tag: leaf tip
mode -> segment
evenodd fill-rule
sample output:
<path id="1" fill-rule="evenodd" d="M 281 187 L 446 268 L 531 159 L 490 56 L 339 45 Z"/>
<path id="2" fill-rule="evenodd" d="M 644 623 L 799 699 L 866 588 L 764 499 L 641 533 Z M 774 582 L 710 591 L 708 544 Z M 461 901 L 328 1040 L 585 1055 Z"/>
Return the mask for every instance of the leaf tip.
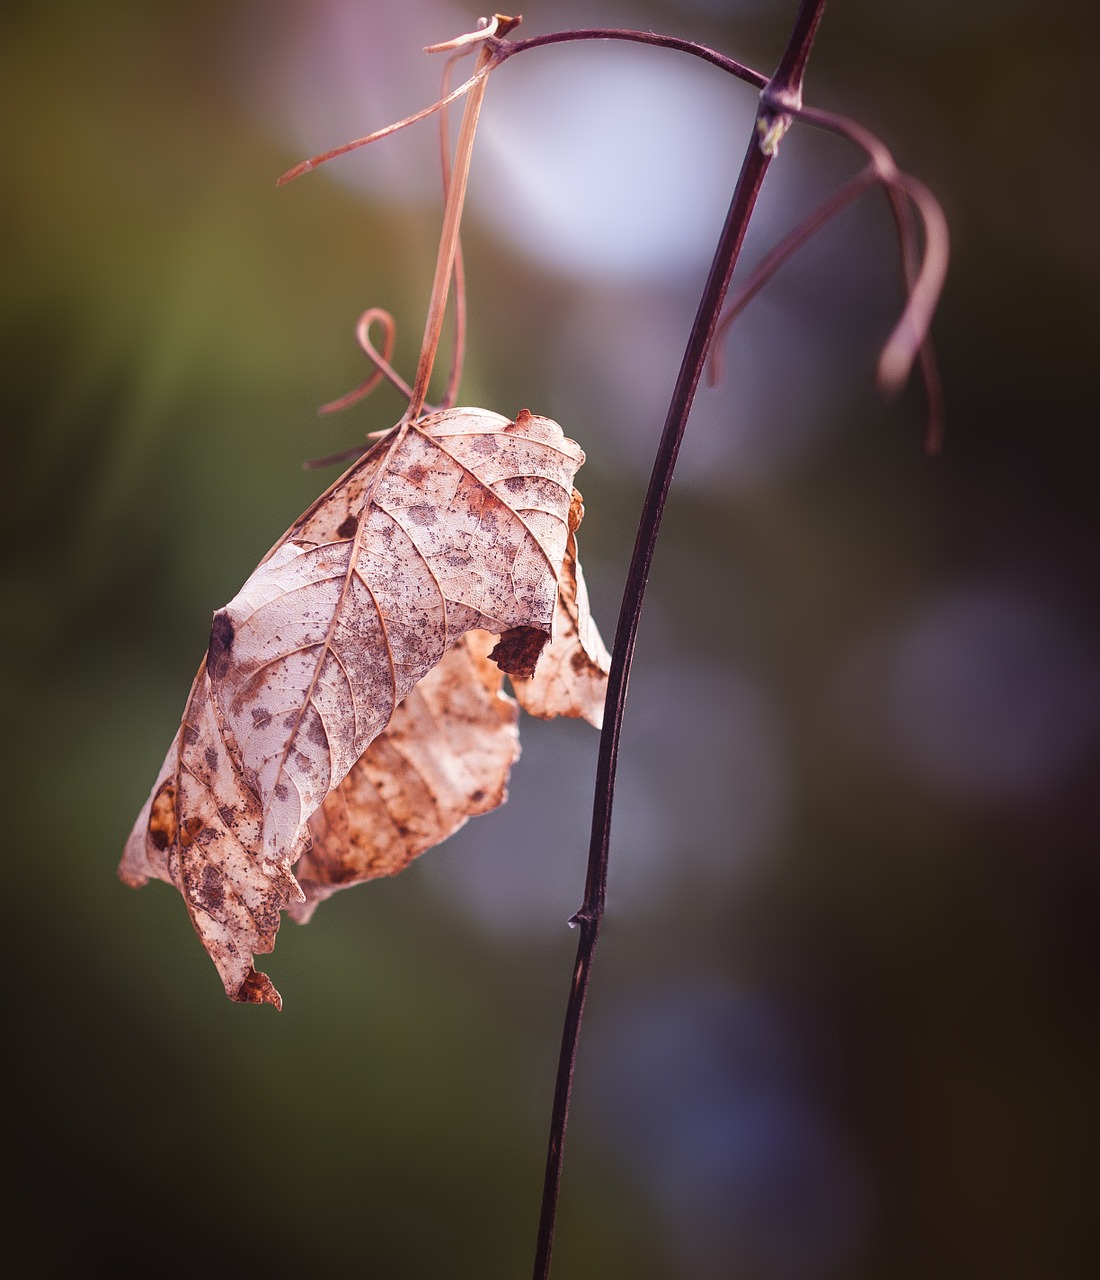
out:
<path id="1" fill-rule="evenodd" d="M 282 187 L 309 172 L 314 168 L 314 163 L 312 159 L 301 162 L 282 174 L 276 181 L 276 187 Z"/>
<path id="2" fill-rule="evenodd" d="M 250 968 L 248 974 L 231 998 L 237 1003 L 269 1004 L 281 1013 L 282 1007 L 282 997 L 266 974 L 260 973 Z"/>

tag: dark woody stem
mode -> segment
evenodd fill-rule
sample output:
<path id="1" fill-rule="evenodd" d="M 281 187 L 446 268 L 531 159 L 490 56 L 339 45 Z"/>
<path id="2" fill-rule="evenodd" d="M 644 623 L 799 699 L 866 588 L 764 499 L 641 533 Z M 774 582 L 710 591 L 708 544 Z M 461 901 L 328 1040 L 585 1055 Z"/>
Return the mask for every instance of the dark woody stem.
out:
<path id="1" fill-rule="evenodd" d="M 662 517 L 684 431 L 737 258 L 774 148 L 761 146 L 761 137 L 769 134 L 782 107 L 800 105 L 802 77 L 825 0 L 802 0 L 788 44 L 775 74 L 765 87 L 757 126 L 750 141 L 683 356 L 653 468 L 625 586 L 615 638 L 598 759 L 593 817 L 584 901 L 573 920 L 580 931 L 559 1056 L 533 1276 L 535 1280 L 548 1280 L 571 1090 L 581 1023 L 605 903 L 614 784 L 626 694 L 645 592 Z M 632 38 L 655 43 L 646 33 L 605 33 L 610 38 Z M 512 45 L 515 50 L 551 41 L 550 36 Z M 667 46 L 684 48 L 688 42 L 665 41 Z M 757 83 L 756 72 L 741 75 Z M 568 33 L 573 38 L 584 38 L 585 33 Z"/>
<path id="2" fill-rule="evenodd" d="M 708 47 L 695 42 L 661 34 L 636 30 L 608 28 L 591 28 L 552 33 L 520 40 L 496 40 L 494 54 L 498 64 L 517 53 L 553 44 L 595 40 L 614 40 L 639 43 L 686 53 L 699 57 L 744 81 L 762 89 L 770 82 L 760 73 Z"/>

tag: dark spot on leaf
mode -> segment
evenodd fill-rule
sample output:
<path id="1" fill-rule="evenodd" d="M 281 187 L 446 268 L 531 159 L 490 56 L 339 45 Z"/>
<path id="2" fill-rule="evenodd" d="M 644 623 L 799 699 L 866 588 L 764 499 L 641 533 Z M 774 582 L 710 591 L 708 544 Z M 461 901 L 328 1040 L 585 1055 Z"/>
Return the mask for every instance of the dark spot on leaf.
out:
<path id="1" fill-rule="evenodd" d="M 319 746 L 323 747 L 328 745 L 328 738 L 322 720 L 318 715 L 311 718 L 307 735 L 310 740 Z"/>
<path id="2" fill-rule="evenodd" d="M 275 796 L 281 801 L 286 800 L 289 793 L 286 785 L 282 783 L 277 783 L 274 789 Z"/>
<path id="3" fill-rule="evenodd" d="M 179 829 L 179 842 L 182 847 L 187 848 L 193 844 L 205 825 L 200 817 L 194 816 L 185 821 Z"/>
<path id="4" fill-rule="evenodd" d="M 423 481 L 429 476 L 429 470 L 423 465 L 418 462 L 409 467 L 405 474 L 407 479 L 414 485 L 418 487 L 422 487 Z"/>
<path id="5" fill-rule="evenodd" d="M 200 883 L 197 887 L 196 897 L 200 906 L 212 913 L 219 911 L 223 907 L 225 897 L 223 876 L 217 868 L 207 865 L 203 870 Z"/>
<path id="6" fill-rule="evenodd" d="M 429 526 L 437 523 L 438 515 L 436 510 L 430 503 L 419 503 L 408 507 L 408 513 L 413 522 L 421 526 Z"/>
<path id="7" fill-rule="evenodd" d="M 486 792 L 482 789 L 479 788 L 472 793 L 469 798 L 472 803 L 477 804 L 481 803 L 486 798 Z"/>
<path id="8" fill-rule="evenodd" d="M 221 675 L 227 665 L 235 635 L 233 623 L 225 611 L 221 610 L 214 614 L 211 629 L 207 659 L 208 670 L 212 676 Z"/>
<path id="9" fill-rule="evenodd" d="M 358 525 L 358 523 L 354 516 L 348 515 L 339 526 L 336 532 L 338 537 L 344 539 L 349 539 L 355 536 Z"/>
<path id="10" fill-rule="evenodd" d="M 522 490 L 525 485 L 524 477 L 514 476 L 504 480 L 504 487 L 510 493 L 514 494 Z"/>
<path id="11" fill-rule="evenodd" d="M 533 677 L 539 656 L 550 638 L 546 632 L 530 627 L 520 627 L 505 632 L 489 656 L 508 675 L 523 678 Z"/>
<path id="12" fill-rule="evenodd" d="M 218 753 L 214 747 L 207 747 L 204 752 L 204 759 L 209 769 L 216 770 L 219 762 Z"/>
<path id="13" fill-rule="evenodd" d="M 151 807 L 148 830 L 151 841 L 156 848 L 163 851 L 176 842 L 177 829 L 176 790 L 173 782 L 169 781 L 164 783 L 154 798 Z"/>
<path id="14" fill-rule="evenodd" d="M 193 746 L 198 740 L 199 735 L 196 729 L 190 724 L 184 724 L 182 727 L 182 739 L 185 746 Z"/>
<path id="15" fill-rule="evenodd" d="M 230 806 L 219 806 L 218 813 L 224 825 L 230 829 L 234 828 L 236 816 L 233 810 Z"/>
<path id="16" fill-rule="evenodd" d="M 251 713 L 255 726 L 259 729 L 264 729 L 270 725 L 272 721 L 272 716 L 270 712 L 267 708 L 253 708 Z"/>

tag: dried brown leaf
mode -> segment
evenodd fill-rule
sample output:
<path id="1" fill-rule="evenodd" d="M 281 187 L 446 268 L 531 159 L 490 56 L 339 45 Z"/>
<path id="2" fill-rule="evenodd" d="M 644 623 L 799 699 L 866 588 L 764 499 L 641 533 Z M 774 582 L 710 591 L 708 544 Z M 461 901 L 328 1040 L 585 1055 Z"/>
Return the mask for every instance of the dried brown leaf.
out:
<path id="1" fill-rule="evenodd" d="M 370 787 L 385 798 L 386 820 L 409 829 L 373 866 L 395 868 L 462 823 L 458 793 L 429 798 L 419 831 L 406 818 L 416 781 L 392 756 L 404 749 L 422 781 L 463 754 L 462 736 L 424 748 L 425 709 L 435 697 L 461 714 L 462 701 L 447 682 L 475 649 L 459 641 L 473 629 L 504 635 L 529 628 L 548 635 L 554 624 L 569 528 L 572 479 L 584 456 L 555 423 L 523 411 L 514 422 L 484 410 L 448 410 L 371 451 L 334 484 L 285 535 L 213 623 L 207 659 L 195 682 L 177 738 L 127 846 L 119 874 L 131 885 L 156 877 L 176 884 L 232 999 L 279 1003 L 274 987 L 252 968 L 252 956 L 272 949 L 280 911 L 306 899 L 291 869 L 311 843 L 310 820 L 343 783 L 342 798 L 317 817 L 311 832 L 321 851 L 308 864 L 313 900 L 379 871 L 353 853 L 380 838 L 378 824 L 367 821 Z M 515 751 L 513 730 L 495 705 L 470 734 L 494 737 L 486 786 L 467 787 L 467 815 L 501 792 Z M 451 653 L 437 682 L 418 692 L 371 760 L 360 760 L 414 686 Z M 388 791 L 379 791 L 377 757 L 394 762 Z M 492 693 L 481 672 L 474 681 Z"/>
<path id="2" fill-rule="evenodd" d="M 252 969 L 253 954 L 272 950 L 281 911 L 299 892 L 292 875 L 257 858 L 263 819 L 259 798 L 243 781 L 214 706 L 205 661 L 192 687 L 179 732 L 128 841 L 119 870 L 122 880 L 137 888 L 153 877 L 174 884 L 181 892 L 199 938 L 219 969 L 228 995 L 241 1002 L 266 1002 L 281 1007 L 281 999 L 268 978 Z"/>

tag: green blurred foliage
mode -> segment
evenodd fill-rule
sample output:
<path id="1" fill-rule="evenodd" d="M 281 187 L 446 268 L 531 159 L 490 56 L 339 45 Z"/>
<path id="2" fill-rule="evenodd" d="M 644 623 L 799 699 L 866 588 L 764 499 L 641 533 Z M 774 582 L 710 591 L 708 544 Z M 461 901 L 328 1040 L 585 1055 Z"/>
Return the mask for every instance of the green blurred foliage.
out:
<path id="1" fill-rule="evenodd" d="M 214 610 L 228 599 L 280 531 L 328 480 L 298 465 L 396 417 L 397 399 L 384 391 L 358 418 L 317 419 L 314 409 L 364 376 L 350 334 L 359 311 L 377 302 L 398 316 L 400 366 L 411 368 L 434 255 L 434 210 L 366 202 L 318 175 L 276 194 L 272 179 L 295 160 L 236 90 L 229 48 L 262 65 L 269 31 L 308 8 L 294 5 L 11 5 L 0 22 L 0 107 L 8 124 L 0 234 L 4 250 L 2 689 L 7 718 L 9 911 L 4 936 L 8 1026 L 6 1258 L 12 1276 L 196 1273 L 513 1277 L 529 1268 L 553 1071 L 573 944 L 565 929 L 508 939 L 455 908 L 419 872 L 335 898 L 306 930 L 286 925 L 270 965 L 286 1012 L 229 1006 L 172 890 L 157 884 L 136 896 L 113 878 L 118 854 L 174 728 Z M 1051 596 L 1095 646 L 1097 173 L 1093 147 L 1095 10 L 1065 4 L 837 6 L 827 11 L 807 96 L 866 120 L 945 201 L 955 254 L 937 334 L 949 404 L 948 450 L 934 465 L 919 454 L 920 398 L 886 409 L 858 395 L 808 459 L 763 489 L 737 495 L 688 487 L 673 494 L 632 692 L 645 701 L 663 662 L 746 669 L 780 704 L 793 779 L 785 835 L 771 857 L 718 896 L 681 877 L 658 905 L 609 924 L 590 1015 L 593 1025 L 674 979 L 760 994 L 815 1031 L 814 1090 L 860 1171 L 868 1208 L 849 1252 L 798 1271 L 742 1266 L 744 1276 L 1019 1276 L 1088 1274 L 1086 1127 L 1097 1063 L 1095 751 L 1038 798 L 982 803 L 933 793 L 900 770 L 845 750 L 826 706 L 836 667 L 861 637 L 923 596 L 978 576 L 1027 581 Z M 545 337 L 583 286 L 521 259 L 474 222 L 468 233 L 473 330 L 465 399 L 555 414 L 568 399 L 545 360 Z M 558 1244 L 562 1277 L 671 1277 L 682 1272 L 644 1185 L 601 1133 L 583 1052 Z M 715 5 L 550 5 L 528 6 L 529 30 L 623 20 L 705 40 L 766 68 L 794 5 L 754 4 L 737 20 Z M 614 468 L 598 427 L 568 424 L 587 449 L 585 550 L 606 635 L 631 544 L 642 481 Z M 657 792 L 679 835 L 670 864 L 723 840 Z M 852 382 L 872 368 L 873 349 L 851 349 Z M 556 780 L 517 775 L 516 798 Z M 638 429 L 656 439 L 664 404 Z M 588 793 L 560 797 L 563 809 L 584 809 Z M 380 122 L 347 119 L 348 137 Z"/>

